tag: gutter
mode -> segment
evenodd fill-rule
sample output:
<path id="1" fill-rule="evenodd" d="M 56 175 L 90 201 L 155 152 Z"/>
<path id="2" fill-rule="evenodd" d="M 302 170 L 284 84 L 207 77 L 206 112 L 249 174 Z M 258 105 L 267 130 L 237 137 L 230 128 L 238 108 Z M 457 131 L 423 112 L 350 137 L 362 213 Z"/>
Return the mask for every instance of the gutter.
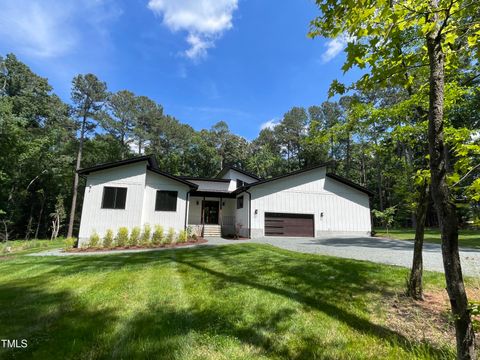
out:
<path id="1" fill-rule="evenodd" d="M 248 238 L 251 239 L 251 209 L 251 193 L 249 191 L 245 190 L 245 191 L 249 196 L 248 220 Z"/>
<path id="2" fill-rule="evenodd" d="M 191 190 L 189 190 L 186 194 L 186 200 L 185 215 L 184 226 L 184 230 L 188 229 L 187 228 L 188 210 L 189 206 L 189 202 L 190 194 Z"/>

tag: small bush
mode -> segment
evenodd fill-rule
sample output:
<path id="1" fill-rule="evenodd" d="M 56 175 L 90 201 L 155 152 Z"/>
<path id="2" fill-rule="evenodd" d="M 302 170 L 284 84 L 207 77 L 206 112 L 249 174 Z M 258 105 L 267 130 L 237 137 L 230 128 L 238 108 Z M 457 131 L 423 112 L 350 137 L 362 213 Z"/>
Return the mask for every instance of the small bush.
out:
<path id="1" fill-rule="evenodd" d="M 128 228 L 124 227 L 120 227 L 118 230 L 116 238 L 116 242 L 118 246 L 123 247 L 127 245 L 129 238 L 129 232 Z"/>
<path id="2" fill-rule="evenodd" d="M 151 228 L 149 224 L 144 224 L 144 228 L 143 232 L 141 236 L 141 244 L 144 246 L 148 246 L 150 242 L 151 234 Z"/>
<path id="3" fill-rule="evenodd" d="M 109 229 L 107 229 L 103 239 L 103 247 L 107 248 L 111 248 L 113 245 L 114 239 L 114 235 L 113 230 Z"/>
<path id="4" fill-rule="evenodd" d="M 160 245 L 164 240 L 164 230 L 162 226 L 160 225 L 155 225 L 155 228 L 152 237 L 152 243 L 155 245 Z"/>
<path id="5" fill-rule="evenodd" d="M 184 243 L 188 241 L 188 235 L 186 230 L 181 230 L 178 235 L 177 240 L 180 243 Z"/>
<path id="6" fill-rule="evenodd" d="M 170 227 L 168 231 L 168 232 L 165 243 L 168 244 L 174 244 L 176 239 L 175 238 L 175 229 L 171 227 Z"/>
<path id="7" fill-rule="evenodd" d="M 100 237 L 96 231 L 95 232 L 94 230 L 89 239 L 88 247 L 96 248 L 99 245 L 100 241 Z"/>
<path id="8" fill-rule="evenodd" d="M 134 246 L 138 245 L 140 238 L 141 231 L 140 227 L 137 226 L 132 229 L 129 240 L 129 244 L 130 246 Z"/>
<path id="9" fill-rule="evenodd" d="M 75 238 L 71 237 L 64 239 L 64 249 L 67 250 L 71 249 L 75 246 L 76 240 Z"/>

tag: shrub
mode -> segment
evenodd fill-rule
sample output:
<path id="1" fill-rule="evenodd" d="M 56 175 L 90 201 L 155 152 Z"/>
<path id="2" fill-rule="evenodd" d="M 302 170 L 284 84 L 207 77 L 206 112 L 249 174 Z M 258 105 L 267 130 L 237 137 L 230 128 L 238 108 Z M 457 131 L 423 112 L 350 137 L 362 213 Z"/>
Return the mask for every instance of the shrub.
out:
<path id="1" fill-rule="evenodd" d="M 181 230 L 178 235 L 177 240 L 180 243 L 184 243 L 188 241 L 188 235 L 186 230 Z"/>
<path id="2" fill-rule="evenodd" d="M 167 244 L 171 244 L 175 243 L 175 229 L 171 227 L 170 227 L 168 231 L 168 232 L 165 243 Z"/>
<path id="3" fill-rule="evenodd" d="M 128 244 L 129 236 L 129 232 L 128 228 L 124 227 L 120 227 L 118 230 L 116 240 L 117 245 L 121 247 L 126 246 L 127 242 Z"/>
<path id="4" fill-rule="evenodd" d="M 129 245 L 134 246 L 138 245 L 140 238 L 141 231 L 140 227 L 137 226 L 132 229 L 129 240 Z"/>
<path id="5" fill-rule="evenodd" d="M 114 235 L 113 230 L 109 229 L 107 229 L 103 239 L 103 247 L 107 248 L 111 248 L 113 244 L 114 240 Z"/>
<path id="6" fill-rule="evenodd" d="M 64 239 L 64 249 L 67 250 L 71 249 L 75 246 L 76 240 L 75 238 L 71 237 Z"/>
<path id="7" fill-rule="evenodd" d="M 160 225 L 155 225 L 155 228 L 152 237 L 152 243 L 155 245 L 160 245 L 162 242 L 163 244 L 164 236 L 164 230 L 162 226 Z"/>
<path id="8" fill-rule="evenodd" d="M 100 242 L 100 237 L 96 231 L 95 232 L 94 230 L 89 239 L 88 247 L 90 247 L 94 248 L 98 246 Z"/>
<path id="9" fill-rule="evenodd" d="M 143 232 L 141 236 L 141 244 L 144 246 L 148 246 L 150 242 L 151 234 L 151 228 L 149 224 L 144 224 L 144 228 Z"/>

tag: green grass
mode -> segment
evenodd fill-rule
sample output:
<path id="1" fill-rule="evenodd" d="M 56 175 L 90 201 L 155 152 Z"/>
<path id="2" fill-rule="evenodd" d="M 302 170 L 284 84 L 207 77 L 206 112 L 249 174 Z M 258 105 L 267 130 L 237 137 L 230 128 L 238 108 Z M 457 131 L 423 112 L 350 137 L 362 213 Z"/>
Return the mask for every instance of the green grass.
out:
<path id="1" fill-rule="evenodd" d="M 66 257 L 35 257 L 19 255 L 0 258 L 0 339 L 28 339 L 27 349 L 0 349 L 0 358 L 31 359 L 96 359 L 113 358 L 134 359 L 138 358 L 163 359 L 417 359 L 454 357 L 453 344 L 433 345 L 418 340 L 410 341 L 386 325 L 385 297 L 402 291 L 408 270 L 365 262 L 322 256 L 295 253 L 260 244 L 240 244 L 220 247 L 171 250 L 146 253 Z M 427 288 L 440 289 L 443 285 L 443 275 L 434 273 L 425 273 Z"/>
<path id="2" fill-rule="evenodd" d="M 460 230 L 459 239 L 459 245 L 462 247 L 466 247 L 480 249 L 480 231 L 476 230 Z M 401 240 L 414 240 L 415 234 L 415 229 L 389 229 L 388 235 L 386 229 L 375 229 L 376 236 L 384 237 L 388 237 Z M 438 229 L 425 229 L 424 241 L 427 242 L 440 244 L 441 242 L 440 233 Z"/>
<path id="3" fill-rule="evenodd" d="M 36 239 L 28 240 L 17 240 L 2 242 L 0 242 L 0 255 L 16 254 L 21 253 L 25 254 L 26 253 L 35 252 L 41 250 L 45 250 L 62 247 L 64 242 L 64 238 L 59 238 L 55 240 Z"/>

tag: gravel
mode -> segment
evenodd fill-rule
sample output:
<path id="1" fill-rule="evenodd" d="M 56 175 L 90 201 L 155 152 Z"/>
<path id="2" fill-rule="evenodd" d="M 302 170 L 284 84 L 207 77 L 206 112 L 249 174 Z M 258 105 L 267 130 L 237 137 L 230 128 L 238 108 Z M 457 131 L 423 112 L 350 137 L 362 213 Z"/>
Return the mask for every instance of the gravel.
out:
<path id="1" fill-rule="evenodd" d="M 306 238 L 269 237 L 245 241 L 256 243 L 269 244 L 284 249 L 305 253 L 320 254 L 352 259 L 372 261 L 373 262 L 394 265 L 411 268 L 413 253 L 413 242 L 409 241 L 367 237 L 330 237 L 310 239 Z M 424 243 L 423 253 L 424 269 L 439 272 L 443 272 L 443 264 L 440 244 Z M 460 256 L 464 275 L 473 276 L 480 276 L 480 251 L 475 249 L 462 248 L 460 252 Z M 238 243 L 241 241 L 236 241 L 210 238 L 208 244 L 214 245 L 215 244 Z"/>
<path id="2" fill-rule="evenodd" d="M 305 238 L 272 237 L 249 240 L 229 240 L 217 238 L 207 238 L 208 243 L 189 246 L 187 247 L 224 245 L 244 243 L 254 243 L 269 244 L 284 249 L 304 253 L 320 254 L 352 259 L 372 261 L 373 262 L 407 267 L 411 266 L 413 251 L 413 242 L 409 241 L 367 237 L 340 237 L 336 237 L 314 238 L 315 239 Z M 443 265 L 440 244 L 425 243 L 423 251 L 424 269 L 443 273 Z M 471 276 L 480 276 L 480 251 L 475 249 L 461 248 L 460 255 L 464 275 Z M 165 251 L 165 249 L 126 250 L 97 253 L 66 253 L 58 249 L 31 254 L 31 256 L 82 256 L 105 255 L 111 253 L 134 253 L 146 251 Z"/>

